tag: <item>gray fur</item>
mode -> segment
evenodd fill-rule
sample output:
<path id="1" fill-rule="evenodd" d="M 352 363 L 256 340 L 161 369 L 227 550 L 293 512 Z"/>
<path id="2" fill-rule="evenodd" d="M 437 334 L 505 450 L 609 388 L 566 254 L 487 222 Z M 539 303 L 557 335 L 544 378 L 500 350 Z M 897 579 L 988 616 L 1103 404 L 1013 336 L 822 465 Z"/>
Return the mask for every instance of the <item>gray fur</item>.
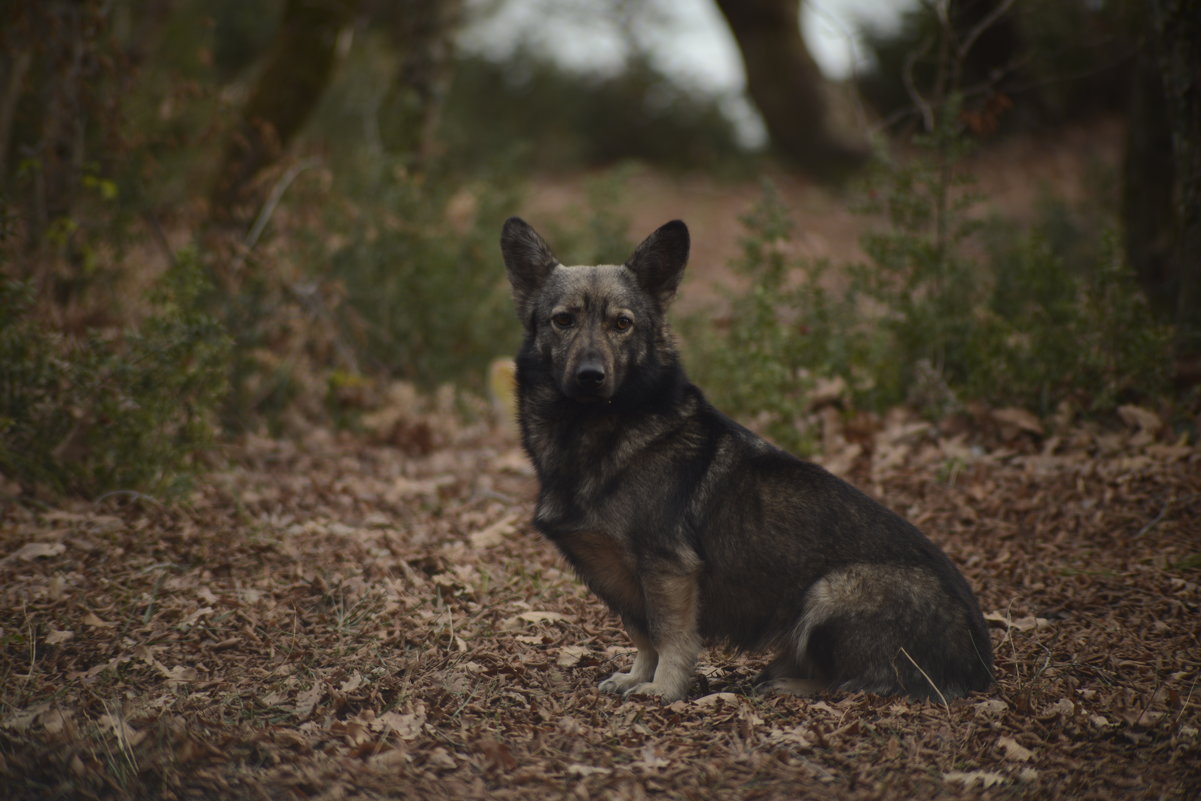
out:
<path id="1" fill-rule="evenodd" d="M 554 542 L 592 590 L 619 615 L 639 651 L 632 667 L 601 682 L 602 691 L 682 698 L 691 684 L 696 659 L 704 643 L 725 643 L 749 650 L 772 649 L 777 654 L 760 677 L 765 686 L 785 691 L 852 690 L 948 699 L 988 688 L 992 681 L 991 643 L 973 593 L 947 557 L 915 527 L 823 469 L 779 450 L 715 410 L 684 376 L 664 314 L 688 260 L 688 234 L 683 222 L 672 221 L 649 236 L 624 265 L 563 266 L 531 226 L 514 217 L 504 225 L 501 244 L 517 311 L 527 333 L 517 361 L 518 411 L 524 445 L 541 482 L 533 524 Z"/>

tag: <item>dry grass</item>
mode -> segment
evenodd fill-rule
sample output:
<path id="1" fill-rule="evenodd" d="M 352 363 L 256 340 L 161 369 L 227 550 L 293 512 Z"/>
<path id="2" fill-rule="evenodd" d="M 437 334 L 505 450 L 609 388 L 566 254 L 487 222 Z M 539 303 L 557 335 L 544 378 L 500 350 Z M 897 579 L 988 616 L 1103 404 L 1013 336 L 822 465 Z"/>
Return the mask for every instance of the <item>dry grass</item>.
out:
<path id="1" fill-rule="evenodd" d="M 859 483 L 923 526 L 962 565 L 992 622 L 1000 681 L 994 691 L 942 705 L 860 695 L 806 699 L 750 695 L 758 659 L 708 651 L 690 699 L 672 705 L 600 695 L 595 685 L 632 653 L 616 620 L 582 589 L 553 551 L 527 525 L 534 485 L 510 432 L 438 417 L 401 423 L 393 414 L 384 441 L 315 432 L 302 444 L 248 439 L 230 452 L 231 466 L 210 475 L 187 507 L 168 510 L 144 499 L 40 509 L 8 505 L 1 518 L 0 783 L 5 798 L 740 798 L 1195 798 L 1201 789 L 1201 646 L 1201 451 L 1140 433 L 1072 431 L 1052 440 L 974 420 L 970 438 L 899 417 L 832 434 L 833 458 Z"/>

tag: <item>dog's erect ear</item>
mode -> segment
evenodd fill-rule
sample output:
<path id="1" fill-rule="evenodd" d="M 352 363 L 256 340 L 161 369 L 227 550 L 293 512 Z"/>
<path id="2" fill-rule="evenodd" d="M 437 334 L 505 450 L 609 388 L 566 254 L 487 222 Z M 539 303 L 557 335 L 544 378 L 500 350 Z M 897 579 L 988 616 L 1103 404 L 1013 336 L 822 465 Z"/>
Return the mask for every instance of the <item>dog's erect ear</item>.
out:
<path id="1" fill-rule="evenodd" d="M 661 308 L 665 308 L 671 300 L 679 284 L 689 255 L 690 239 L 686 225 L 681 220 L 674 220 L 663 225 L 644 240 L 624 265 L 636 275 L 639 285 L 655 298 Z"/>
<path id="2" fill-rule="evenodd" d="M 500 243 L 517 313 L 523 324 L 528 326 L 535 306 L 535 296 L 558 261 L 546 243 L 530 225 L 518 217 L 511 217 L 504 223 Z"/>

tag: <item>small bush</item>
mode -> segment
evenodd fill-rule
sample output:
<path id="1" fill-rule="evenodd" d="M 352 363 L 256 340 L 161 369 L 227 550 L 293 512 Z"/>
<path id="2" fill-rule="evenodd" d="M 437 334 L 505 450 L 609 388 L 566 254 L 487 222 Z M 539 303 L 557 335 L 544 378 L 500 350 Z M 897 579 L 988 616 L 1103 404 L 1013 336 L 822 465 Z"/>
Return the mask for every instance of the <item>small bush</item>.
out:
<path id="1" fill-rule="evenodd" d="M 0 471 L 27 489 L 40 488 L 90 497 L 116 489 L 168 495 L 184 490 L 196 457 L 212 443 L 212 418 L 223 392 L 228 346 L 222 327 L 198 308 L 204 280 L 194 257 L 185 252 L 164 278 L 154 296 L 155 312 L 137 327 L 118 336 L 93 331 L 81 341 L 67 337 L 39 322 L 29 287 L 7 278 L 0 282 Z"/>
<path id="2" fill-rule="evenodd" d="M 515 351 L 518 333 L 509 304 L 507 286 L 498 253 L 499 228 L 517 206 L 514 193 L 444 177 L 412 175 L 399 168 L 381 170 L 373 188 L 356 187 L 346 193 L 362 202 L 334 209 L 327 228 L 344 233 L 344 240 L 329 253 L 327 270 L 342 282 L 347 300 L 341 307 L 343 326 L 361 355 L 364 369 L 432 387 L 447 381 L 459 381 L 479 389 L 489 360 Z"/>
<path id="3" fill-rule="evenodd" d="M 992 265 L 1000 267 L 990 305 L 978 315 L 968 347 L 978 361 L 965 376 L 965 394 L 986 398 L 1003 390 L 1006 401 L 1047 414 L 1062 400 L 1086 411 L 1103 411 L 1130 400 L 1154 396 L 1166 390 L 1170 369 L 1171 328 L 1157 323 L 1122 254 L 1121 245 L 1112 233 L 1103 238 L 1104 250 L 1090 272 L 1072 274 L 1038 229 L 1013 238 L 991 254 Z"/>
<path id="4" fill-rule="evenodd" d="M 726 324 L 713 327 L 710 314 L 688 316 L 681 321 L 690 353 L 689 370 L 722 410 L 749 421 L 782 446 L 801 452 L 811 451 L 814 442 L 800 421 L 806 395 L 818 379 L 847 374 L 863 359 L 854 351 L 865 344 L 851 333 L 849 299 L 825 288 L 826 262 L 797 262 L 789 253 L 794 229 L 787 209 L 770 183 L 766 184 L 761 201 L 741 219 L 747 231 L 740 243 L 742 253 L 732 267 L 748 281 L 748 290 L 732 298 Z"/>
<path id="5" fill-rule="evenodd" d="M 1156 323 L 1123 258 L 1116 235 L 1104 236 L 1102 249 L 1061 245 L 1065 253 L 1094 253 L 1088 265 L 1068 265 L 1048 243 L 1050 236 L 1071 240 L 1060 214 L 1029 231 L 1017 231 L 1012 223 L 993 222 L 983 248 L 968 183 L 943 160 L 882 163 L 867 189 L 863 211 L 878 215 L 882 224 L 863 236 L 862 246 L 870 261 L 838 267 L 791 258 L 789 214 L 771 190 L 747 218 L 742 257 L 735 267 L 751 281 L 748 290 L 733 299 L 726 332 L 703 334 L 707 326 L 689 320 L 695 354 L 690 363 L 720 404 L 758 424 L 782 445 L 803 449 L 809 440 L 800 425 L 806 393 L 819 378 L 842 377 L 856 407 L 877 411 L 906 402 L 935 417 L 970 399 L 998 405 L 1019 405 L 1047 415 L 1065 400 L 1081 411 L 1103 412 L 1125 402 L 1153 397 L 1165 391 L 1170 364 L 1170 330 Z M 825 279 L 837 271 L 841 287 Z"/>

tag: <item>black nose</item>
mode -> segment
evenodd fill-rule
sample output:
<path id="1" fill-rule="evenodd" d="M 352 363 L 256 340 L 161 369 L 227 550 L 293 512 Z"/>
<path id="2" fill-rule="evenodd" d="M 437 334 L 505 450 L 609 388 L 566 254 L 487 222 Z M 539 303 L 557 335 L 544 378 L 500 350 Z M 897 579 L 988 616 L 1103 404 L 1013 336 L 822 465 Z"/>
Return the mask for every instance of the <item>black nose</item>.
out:
<path id="1" fill-rule="evenodd" d="M 594 362 L 587 362 L 578 367 L 575 377 L 577 384 L 584 389 L 594 390 L 600 387 L 604 382 L 606 376 L 602 365 Z"/>

